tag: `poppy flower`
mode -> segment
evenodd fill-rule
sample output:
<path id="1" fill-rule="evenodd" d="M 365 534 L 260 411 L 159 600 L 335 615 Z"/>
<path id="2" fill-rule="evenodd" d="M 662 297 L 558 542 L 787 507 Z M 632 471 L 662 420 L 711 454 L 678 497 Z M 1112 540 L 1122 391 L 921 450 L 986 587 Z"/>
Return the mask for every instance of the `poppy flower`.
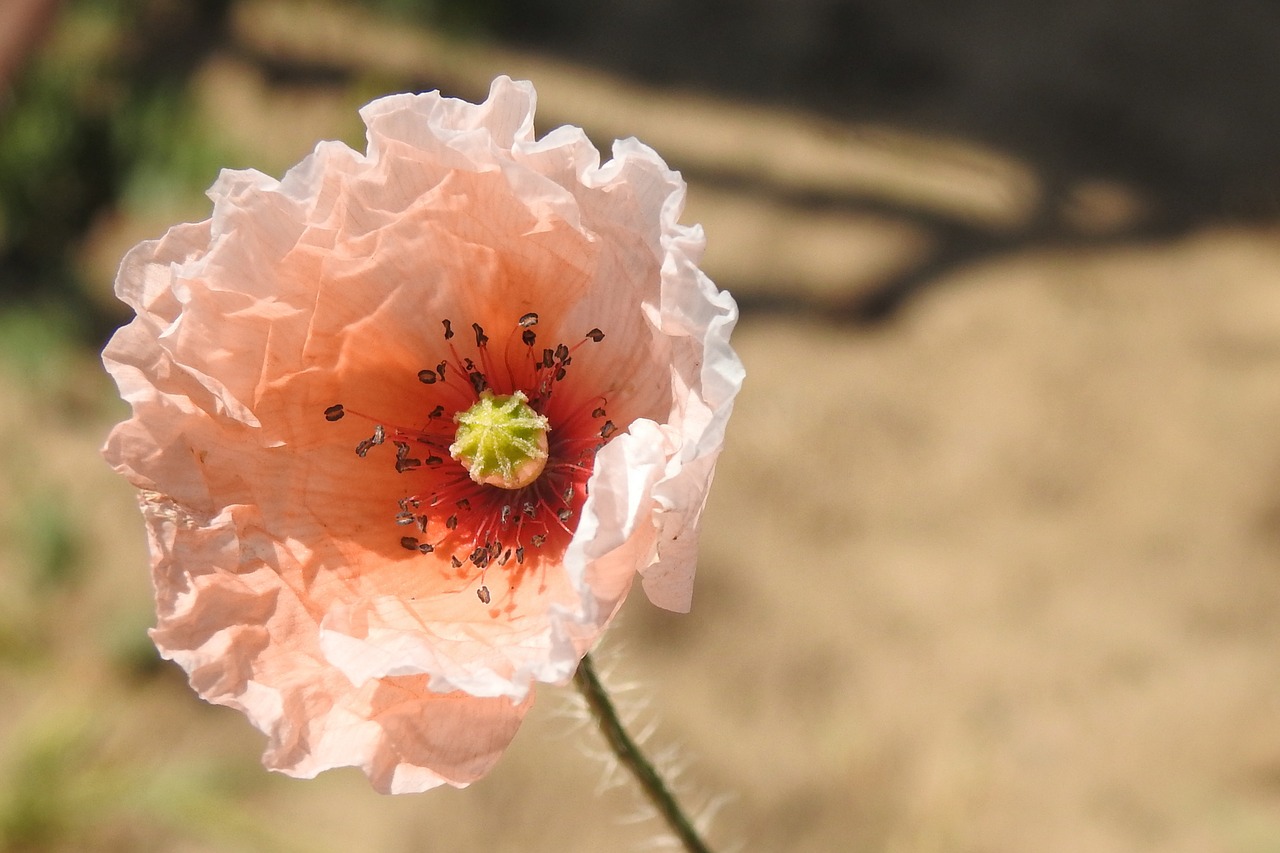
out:
<path id="1" fill-rule="evenodd" d="M 149 540 L 158 617 L 151 635 L 163 655 L 178 662 L 205 700 L 238 708 L 269 738 L 265 765 L 301 778 L 335 766 L 360 766 L 381 792 L 407 792 L 477 780 L 498 760 L 531 703 L 533 682 L 565 683 L 615 614 L 637 576 L 652 603 L 679 612 L 690 607 L 698 524 L 743 368 L 728 343 L 737 306 L 698 269 L 702 230 L 678 224 L 686 186 L 652 150 L 632 139 L 618 141 L 605 164 L 580 128 L 564 127 L 535 138 L 533 87 L 502 77 L 481 105 L 426 94 L 385 97 L 366 105 L 367 153 L 327 141 L 278 181 L 255 171 L 223 171 L 211 190 L 213 216 L 137 246 L 122 260 L 115 291 L 138 315 L 112 338 L 102 357 L 133 412 L 109 437 L 104 456 L 138 489 Z"/>

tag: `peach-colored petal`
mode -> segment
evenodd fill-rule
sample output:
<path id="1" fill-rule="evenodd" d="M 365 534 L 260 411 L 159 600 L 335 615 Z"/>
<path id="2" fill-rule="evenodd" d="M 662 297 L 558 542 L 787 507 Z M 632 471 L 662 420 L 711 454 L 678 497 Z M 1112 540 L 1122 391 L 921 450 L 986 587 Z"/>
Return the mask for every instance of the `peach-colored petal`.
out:
<path id="1" fill-rule="evenodd" d="M 157 601 L 156 645 L 185 668 L 203 698 L 241 709 L 268 737 L 267 766 L 301 777 L 346 764 L 362 767 L 378 790 L 395 793 L 469 783 L 493 766 L 530 706 L 534 682 L 564 683 L 616 613 L 638 572 L 654 603 L 684 611 L 691 601 L 697 525 L 743 369 L 728 343 L 737 307 L 698 270 L 702 231 L 679 224 L 685 184 L 653 151 L 633 140 L 617 142 L 606 164 L 580 129 L 565 127 L 535 138 L 533 86 L 499 77 L 483 105 L 429 95 L 393 95 L 365 106 L 367 152 L 327 142 L 278 181 L 253 170 L 224 171 L 211 189 L 212 217 L 135 247 L 122 262 L 116 292 L 138 315 L 104 349 L 103 360 L 134 412 L 109 437 L 104 455 L 141 493 Z M 446 451 L 453 421 L 487 387 L 524 395 L 550 426 L 548 466 L 536 481 L 514 492 L 473 482 Z"/>

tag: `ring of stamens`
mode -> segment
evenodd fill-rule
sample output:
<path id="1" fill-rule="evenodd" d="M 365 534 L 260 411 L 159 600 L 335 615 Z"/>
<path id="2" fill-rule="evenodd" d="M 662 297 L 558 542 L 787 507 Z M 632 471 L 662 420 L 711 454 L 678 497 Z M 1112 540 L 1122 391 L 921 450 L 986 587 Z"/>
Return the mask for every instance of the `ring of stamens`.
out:
<path id="1" fill-rule="evenodd" d="M 490 351 L 490 337 L 474 322 L 475 358 L 461 356 L 453 340 L 455 333 L 450 320 L 442 320 L 449 357 L 417 373 L 418 382 L 432 387 L 425 424 L 419 427 L 384 426 L 378 419 L 335 404 L 323 410 L 326 420 L 336 422 L 349 413 L 375 423 L 374 432 L 355 447 L 360 457 L 388 441 L 395 447 L 395 471 L 417 477 L 427 474 L 420 491 L 399 499 L 394 522 L 416 535 L 398 535 L 401 547 L 422 554 L 450 554 L 446 566 L 470 584 L 478 581 L 476 596 L 497 616 L 499 596 L 510 596 L 528 569 L 527 549 L 561 548 L 572 537 L 594 463 L 594 455 L 618 430 L 605 413 L 605 396 L 592 397 L 584 403 L 552 402 L 553 391 L 565 380 L 574 355 L 581 346 L 605 338 L 600 329 L 591 329 L 578 344 L 536 348 L 538 315 L 531 312 L 522 316 L 495 357 Z M 484 579 L 490 566 L 503 567 L 508 587 L 491 592 Z M 415 444 L 427 449 L 414 454 Z"/>

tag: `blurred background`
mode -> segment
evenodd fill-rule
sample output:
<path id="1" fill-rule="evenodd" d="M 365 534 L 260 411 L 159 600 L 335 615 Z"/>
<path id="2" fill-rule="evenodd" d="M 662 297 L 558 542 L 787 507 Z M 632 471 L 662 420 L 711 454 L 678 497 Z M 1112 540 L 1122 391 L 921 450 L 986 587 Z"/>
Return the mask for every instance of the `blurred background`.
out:
<path id="1" fill-rule="evenodd" d="M 743 307 L 736 344 L 749 371 L 706 518 L 694 613 L 675 617 L 634 596 L 600 656 L 636 726 L 684 770 L 679 788 L 721 849 L 760 851 L 1280 851 L 1280 304 L 1280 7 L 1258 0 L 1083 0 L 1066 6 L 1003 0 L 376 0 L 0 0 L 0 849 L 16 851 L 605 851 L 637 849 L 661 837 L 625 778 L 610 770 L 568 691 L 548 688 L 498 769 L 468 790 L 381 798 L 354 769 L 296 782 L 261 770 L 262 738 L 235 712 L 202 704 L 145 638 L 152 616 L 142 530 L 131 491 L 96 455 L 110 425 L 126 415 L 96 355 L 127 314 L 110 294 L 115 265 L 128 246 L 210 212 L 203 192 L 224 165 L 280 174 L 324 138 L 364 147 L 357 107 L 381 93 L 431 89 L 479 101 L 498 72 L 536 82 L 540 129 L 581 124 L 606 152 L 611 139 L 633 135 L 655 147 L 691 182 L 686 219 L 707 227 L 706 269 Z"/>

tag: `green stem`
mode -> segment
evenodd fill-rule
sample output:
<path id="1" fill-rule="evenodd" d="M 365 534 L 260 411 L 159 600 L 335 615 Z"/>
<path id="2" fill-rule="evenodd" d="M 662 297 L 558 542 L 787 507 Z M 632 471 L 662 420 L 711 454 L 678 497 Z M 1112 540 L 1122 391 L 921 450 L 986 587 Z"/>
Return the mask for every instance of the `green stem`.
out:
<path id="1" fill-rule="evenodd" d="M 585 655 L 574 677 L 574 683 L 586 701 L 601 731 L 613 752 L 634 776 L 647 796 L 689 853 L 710 853 L 710 849 L 702 840 L 656 770 L 625 730 L 613 704 L 597 675 L 590 655 Z"/>

